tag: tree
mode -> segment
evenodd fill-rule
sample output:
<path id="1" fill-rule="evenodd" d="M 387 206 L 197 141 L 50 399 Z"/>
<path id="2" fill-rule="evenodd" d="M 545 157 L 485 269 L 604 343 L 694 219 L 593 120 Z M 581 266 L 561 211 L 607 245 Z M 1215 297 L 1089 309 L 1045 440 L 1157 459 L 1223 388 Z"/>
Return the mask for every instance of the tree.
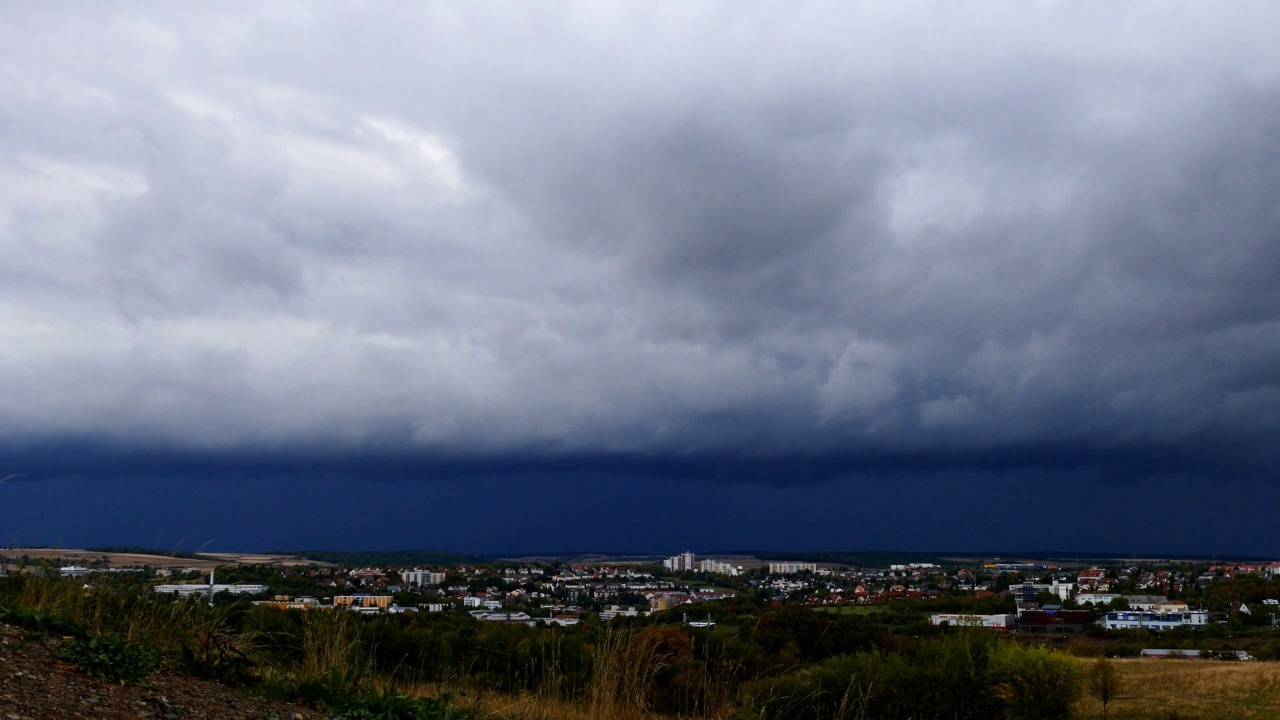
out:
<path id="1" fill-rule="evenodd" d="M 1040 647 L 1027 647 L 1011 642 L 1003 642 L 992 648 L 988 671 L 995 695 L 1002 700 L 1005 710 L 1004 716 L 1010 718 L 1046 720 L 1065 720 L 1072 716 L 1072 706 L 1082 690 L 1080 666 L 1077 660 L 1060 652 Z"/>
<path id="2" fill-rule="evenodd" d="M 1107 716 L 1107 705 L 1123 691 L 1124 681 L 1115 667 L 1109 660 L 1102 658 L 1093 663 L 1086 673 L 1086 682 L 1089 693 L 1102 703 L 1104 720 Z"/>

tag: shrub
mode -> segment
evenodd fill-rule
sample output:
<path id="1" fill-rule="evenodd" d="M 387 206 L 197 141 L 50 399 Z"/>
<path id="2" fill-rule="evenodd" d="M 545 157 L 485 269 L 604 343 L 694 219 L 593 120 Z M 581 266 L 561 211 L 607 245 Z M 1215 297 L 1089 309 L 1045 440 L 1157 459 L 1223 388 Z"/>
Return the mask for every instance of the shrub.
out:
<path id="1" fill-rule="evenodd" d="M 0 606 L 0 619 L 9 624 L 20 627 L 30 632 L 42 635 L 85 637 L 86 633 L 80 625 L 61 615 L 42 608 Z"/>
<path id="2" fill-rule="evenodd" d="M 389 687 L 380 692 L 368 692 L 353 697 L 345 707 L 335 714 L 335 720 L 473 720 L 475 716 L 470 712 L 453 707 L 448 696 L 433 698 L 414 698 L 398 693 Z"/>
<path id="3" fill-rule="evenodd" d="M 1038 648 L 1029 648 L 982 633 L 967 633 L 953 637 L 923 642 L 909 652 L 889 654 L 866 653 L 829 659 L 801 671 L 748 685 L 747 694 L 755 699 L 753 717 L 769 720 L 917 719 L 966 717 L 999 720 L 1059 720 L 1070 716 L 1071 706 L 1081 691 L 1078 662 L 1064 653 Z"/>
<path id="4" fill-rule="evenodd" d="M 73 663 L 78 669 L 104 681 L 145 685 L 149 676 L 160 668 L 163 658 L 159 652 L 144 645 L 132 643 L 117 635 L 102 635 L 89 638 L 73 638 L 64 645 L 59 654 L 60 659 Z"/>
<path id="5" fill-rule="evenodd" d="M 1012 643 L 1002 643 L 992 657 L 991 674 L 998 693 L 1005 704 L 1007 717 L 1049 720 L 1070 718 L 1073 704 L 1079 697 L 1082 689 L 1082 677 L 1078 661 L 1061 653 L 1043 648 L 1022 646 Z"/>
<path id="6" fill-rule="evenodd" d="M 334 713 L 335 720 L 472 720 L 474 714 L 452 706 L 449 694 L 434 698 L 417 698 L 404 695 L 389 686 L 379 692 L 371 687 L 363 678 L 353 671 L 343 673 L 334 671 L 327 675 L 289 682 L 275 682 L 264 685 L 261 689 L 268 697 L 320 707 Z"/>

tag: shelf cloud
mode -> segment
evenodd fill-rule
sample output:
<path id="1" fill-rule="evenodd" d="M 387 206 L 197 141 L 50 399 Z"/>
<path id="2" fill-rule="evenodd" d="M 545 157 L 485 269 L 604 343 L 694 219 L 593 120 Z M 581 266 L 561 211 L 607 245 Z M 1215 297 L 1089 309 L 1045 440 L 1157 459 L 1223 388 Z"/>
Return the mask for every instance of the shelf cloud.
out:
<path id="1" fill-rule="evenodd" d="M 782 484 L 886 473 L 1086 467 L 1119 477 L 1155 472 L 1217 477 L 1280 468 L 1280 10 L 1268 5 L 1010 3 L 971 8 L 942 3 L 569 3 L 550 7 L 478 2 L 382 6 L 288 2 L 169 6 L 121 3 L 12 5 L 0 12 L 0 415 L 7 475 L 196 471 L 338 471 L 399 477 L 604 470 Z"/>

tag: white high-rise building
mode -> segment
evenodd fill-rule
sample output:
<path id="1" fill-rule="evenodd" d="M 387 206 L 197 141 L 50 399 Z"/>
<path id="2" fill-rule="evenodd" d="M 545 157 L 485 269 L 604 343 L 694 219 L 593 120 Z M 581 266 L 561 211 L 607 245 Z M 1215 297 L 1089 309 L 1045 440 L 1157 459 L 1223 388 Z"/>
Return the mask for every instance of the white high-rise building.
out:
<path id="1" fill-rule="evenodd" d="M 721 574 L 732 576 L 736 576 L 740 574 L 740 569 L 729 563 L 709 559 L 699 562 L 699 569 L 701 572 Z"/>
<path id="2" fill-rule="evenodd" d="M 422 587 L 442 584 L 445 580 L 445 573 L 418 569 L 408 571 L 401 571 L 400 575 L 406 584 Z"/>
<path id="3" fill-rule="evenodd" d="M 807 571 L 812 572 L 816 571 L 816 564 L 812 563 L 798 562 L 771 562 L 769 565 L 769 574 L 794 574 Z"/>
<path id="4" fill-rule="evenodd" d="M 664 568 L 678 572 L 694 571 L 698 570 L 696 558 L 694 553 L 687 551 L 678 555 L 666 559 L 663 564 Z"/>

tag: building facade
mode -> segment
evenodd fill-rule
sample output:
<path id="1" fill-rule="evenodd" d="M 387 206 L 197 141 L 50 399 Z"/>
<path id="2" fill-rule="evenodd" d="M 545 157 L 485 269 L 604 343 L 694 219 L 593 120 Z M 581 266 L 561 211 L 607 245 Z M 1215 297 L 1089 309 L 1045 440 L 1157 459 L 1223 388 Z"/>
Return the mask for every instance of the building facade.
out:
<path id="1" fill-rule="evenodd" d="M 1136 629 L 1141 628 L 1156 631 L 1169 630 L 1184 626 L 1197 627 L 1208 625 L 1209 613 L 1203 610 L 1193 610 L 1184 612 L 1148 612 L 1126 611 L 1107 612 L 1100 622 L 1106 629 Z"/>
<path id="2" fill-rule="evenodd" d="M 698 570 L 696 558 L 694 553 L 687 551 L 686 552 L 673 556 L 665 560 L 663 564 L 666 569 L 678 572 L 693 572 Z"/>
<path id="3" fill-rule="evenodd" d="M 1016 615 L 1010 614 L 981 615 L 967 614 L 949 614 L 936 614 L 931 616 L 930 623 L 935 626 L 948 625 L 954 627 L 980 627 L 1007 630 L 1013 628 L 1017 623 Z"/>
<path id="4" fill-rule="evenodd" d="M 782 575 L 795 574 L 802 572 L 812 572 L 816 571 L 816 563 L 794 562 L 771 562 L 769 565 L 769 573 Z"/>

